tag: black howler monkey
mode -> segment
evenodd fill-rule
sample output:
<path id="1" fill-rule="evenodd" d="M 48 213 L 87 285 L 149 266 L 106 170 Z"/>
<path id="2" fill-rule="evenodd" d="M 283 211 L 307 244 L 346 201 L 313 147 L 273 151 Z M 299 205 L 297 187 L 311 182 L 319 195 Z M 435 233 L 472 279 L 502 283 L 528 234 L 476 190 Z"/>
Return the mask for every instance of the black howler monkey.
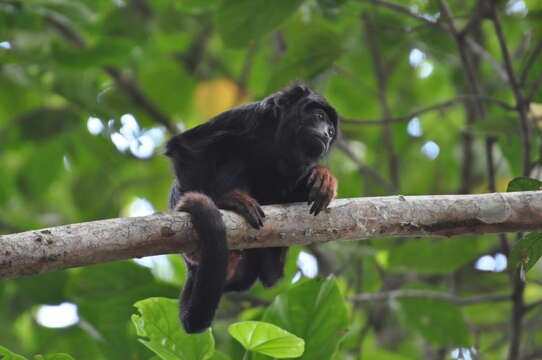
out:
<path id="1" fill-rule="evenodd" d="M 257 230 L 263 226 L 265 214 L 259 205 L 307 201 L 310 206 L 310 213 L 316 215 L 327 207 L 336 194 L 337 181 L 330 171 L 316 164 L 329 152 L 337 134 L 337 113 L 324 98 L 303 85 L 296 84 L 261 101 L 240 106 L 227 111 L 192 129 L 171 138 L 167 144 L 166 155 L 171 158 L 177 179 L 170 190 L 169 209 L 190 212 L 194 227 L 200 239 L 200 252 L 197 260 L 187 254 L 183 254 L 188 270 L 187 279 L 180 300 L 180 319 L 187 333 L 198 333 L 209 327 L 223 292 L 247 290 L 258 279 L 267 287 L 272 286 L 282 277 L 287 248 L 281 247 L 240 250 L 228 250 L 225 228 L 219 209 L 231 210 L 244 217 Z"/>

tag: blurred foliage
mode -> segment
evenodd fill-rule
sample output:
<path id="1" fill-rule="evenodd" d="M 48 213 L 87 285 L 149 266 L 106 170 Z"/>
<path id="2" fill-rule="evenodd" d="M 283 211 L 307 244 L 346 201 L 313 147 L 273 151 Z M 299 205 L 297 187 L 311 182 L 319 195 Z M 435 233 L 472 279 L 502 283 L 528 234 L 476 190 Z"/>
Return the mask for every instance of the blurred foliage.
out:
<path id="1" fill-rule="evenodd" d="M 341 130 L 350 154 L 336 149 L 326 163 L 340 179 L 339 197 L 390 195 L 390 183 L 403 195 L 504 191 L 510 179 L 523 175 L 540 179 L 541 77 L 542 2 L 535 0 L 510 0 L 495 2 L 520 89 L 531 102 L 528 108 L 532 169 L 524 170 L 519 113 L 491 101 L 483 101 L 483 112 L 474 120 L 467 73 L 454 37 L 443 29 L 445 21 L 437 1 L 395 0 L 396 9 L 378 5 L 380 1 L 332 0 L 178 0 L 0 0 L 0 235 L 36 228 L 165 210 L 172 174 L 162 147 L 172 128 L 188 129 L 233 106 L 261 98 L 299 78 L 328 98 L 344 119 Z M 245 295 L 224 297 L 212 331 L 189 337 L 178 327 L 176 302 L 158 297 L 176 298 L 184 278 L 184 264 L 175 256 L 164 256 L 147 263 L 124 261 L 0 282 L 0 346 L 2 359 L 213 359 L 270 358 L 256 352 L 248 353 L 228 332 L 228 326 L 238 321 L 264 321 L 275 325 L 257 334 L 261 341 L 275 341 L 282 330 L 305 340 L 303 359 L 504 359 L 507 355 L 511 302 L 481 302 L 466 306 L 434 298 L 391 298 L 385 301 L 355 302 L 351 296 L 361 293 L 415 288 L 465 297 L 513 292 L 510 277 L 518 264 L 527 281 L 522 295 L 527 305 L 542 298 L 540 233 L 533 233 L 516 242 L 508 269 L 496 263 L 500 253 L 508 256 L 504 239 L 497 236 L 463 237 L 451 239 L 387 239 L 324 245 L 303 250 L 317 256 L 321 276 L 336 274 L 336 279 L 307 279 L 295 263 L 301 248 L 291 249 L 284 280 L 272 290 L 258 285 Z M 474 68 L 474 78 L 482 95 L 515 106 L 514 90 L 503 74 L 502 55 L 494 28 L 473 0 L 448 0 L 458 30 L 473 24 L 468 35 L 482 50 L 462 44 Z M 521 353 L 526 357 L 542 351 L 541 308 L 534 306 L 524 313 Z M 55 305 L 66 302 L 77 304 L 78 322 L 55 329 L 39 318 L 44 304 Z M 539 189 L 540 181 L 522 178 L 511 183 L 511 190 Z M 396 185 L 392 182 L 389 159 L 393 152 L 398 158 Z M 387 139 L 382 124 L 360 122 L 391 117 Z M 452 104 L 410 116 L 414 111 L 452 100 Z M 465 154 L 466 133 L 472 137 L 471 156 Z M 243 346 L 254 350 L 245 332 Z M 266 354 L 293 354 L 284 348 Z M 493 167 L 488 165 L 490 143 Z M 481 266 L 483 258 L 493 264 Z M 378 177 L 364 170 L 368 166 Z"/>

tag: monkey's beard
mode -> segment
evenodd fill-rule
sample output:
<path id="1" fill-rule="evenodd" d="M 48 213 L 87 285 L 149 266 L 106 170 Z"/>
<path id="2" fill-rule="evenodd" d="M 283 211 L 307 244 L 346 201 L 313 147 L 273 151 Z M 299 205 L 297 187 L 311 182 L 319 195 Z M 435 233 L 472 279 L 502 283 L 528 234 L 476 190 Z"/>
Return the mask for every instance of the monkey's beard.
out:
<path id="1" fill-rule="evenodd" d="M 324 155 L 328 150 L 328 143 L 327 139 L 312 133 L 303 135 L 301 140 L 302 146 L 304 150 L 308 157 L 314 159 L 318 159 Z"/>

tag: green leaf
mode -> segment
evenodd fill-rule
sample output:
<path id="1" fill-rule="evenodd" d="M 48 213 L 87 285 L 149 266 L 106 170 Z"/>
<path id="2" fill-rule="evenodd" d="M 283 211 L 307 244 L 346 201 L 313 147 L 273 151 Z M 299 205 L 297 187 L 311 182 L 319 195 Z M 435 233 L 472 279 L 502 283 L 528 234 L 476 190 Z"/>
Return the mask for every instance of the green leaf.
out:
<path id="1" fill-rule="evenodd" d="M 136 302 L 134 305 L 138 310 L 141 315 L 133 314 L 132 319 L 137 331 L 137 335 L 146 339 L 139 339 L 140 342 L 164 360 L 203 360 L 210 359 L 214 352 L 214 339 L 210 329 L 200 334 L 189 335 L 185 333 L 180 324 L 178 313 L 178 300 L 162 298 L 149 298 L 144 300 Z"/>
<path id="2" fill-rule="evenodd" d="M 510 259 L 510 266 L 513 270 L 519 265 L 523 266 L 526 272 L 530 270 L 536 263 L 542 255 L 542 232 L 533 232 L 528 234 L 517 242 L 514 246 L 511 252 Z"/>
<path id="3" fill-rule="evenodd" d="M 92 46 L 82 49 L 74 49 L 63 46 L 57 46 L 53 47 L 55 60 L 59 63 L 76 67 L 91 67 L 109 65 L 123 65 L 130 55 L 132 50 L 137 43 L 129 40 L 123 39 L 108 38 Z"/>
<path id="4" fill-rule="evenodd" d="M 147 353 L 146 349 L 135 343 L 133 329 L 130 323 L 131 316 L 134 312 L 132 305 L 139 300 L 158 294 L 172 297 L 178 295 L 178 287 L 171 286 L 155 281 L 149 269 L 140 266 L 130 260 L 113 262 L 86 267 L 70 273 L 70 279 L 65 291 L 68 300 L 77 303 L 79 316 L 92 326 L 100 335 L 109 341 L 100 344 L 108 359 L 141 358 L 141 353 Z M 178 322 L 176 314 L 173 319 Z"/>
<path id="5" fill-rule="evenodd" d="M 517 177 L 510 181 L 507 188 L 507 192 L 528 191 L 535 191 L 541 189 L 542 182 L 536 179 L 525 177 Z"/>
<path id="6" fill-rule="evenodd" d="M 59 354 L 40 355 L 36 355 L 35 358 L 37 360 L 73 360 L 75 359 L 71 356 L 67 354 L 57 353 Z"/>
<path id="7" fill-rule="evenodd" d="M 301 359 L 317 359 L 321 360 L 330 359 L 344 335 L 348 323 L 346 306 L 336 282 L 333 278 L 325 280 L 320 278 L 316 278 L 304 282 L 292 288 L 286 292 L 275 298 L 274 302 L 267 310 L 262 320 L 276 325 L 300 337 L 305 339 L 305 351 Z"/>
<path id="8" fill-rule="evenodd" d="M 304 340 L 284 330 L 277 326 L 268 323 L 255 321 L 245 321 L 236 323 L 229 326 L 228 330 L 231 335 L 242 344 L 246 350 L 259 353 L 277 358 L 293 358 L 301 356 L 304 351 Z"/>
<path id="9" fill-rule="evenodd" d="M 0 346 L 0 357 L 1 355 L 0 359 L 5 360 L 26 360 L 28 359 L 24 357 L 16 354 L 8 350 L 7 348 Z"/>
<path id="10" fill-rule="evenodd" d="M 398 302 L 400 306 L 397 310 L 405 326 L 411 330 L 420 333 L 428 342 L 439 345 L 460 347 L 469 345 L 469 335 L 467 326 L 460 308 L 456 305 L 445 301 L 428 298 L 400 298 Z"/>
<path id="11" fill-rule="evenodd" d="M 216 22 L 217 22 L 218 30 L 226 44 L 231 47 L 242 47 L 246 46 L 252 41 L 256 40 L 275 29 L 289 17 L 299 6 L 304 0 L 274 0 L 272 4 L 265 0 L 241 0 L 233 1 L 223 0 L 218 12 Z"/>
<path id="12" fill-rule="evenodd" d="M 171 115 L 186 112 L 186 108 L 192 97 L 192 93 L 195 85 L 193 78 L 186 73 L 179 65 L 171 61 L 168 60 L 164 61 L 148 61 L 142 68 L 138 74 L 140 84 L 145 93 L 158 105 L 160 109 Z"/>
<path id="13" fill-rule="evenodd" d="M 293 80 L 300 79 L 309 79 L 330 67 L 342 54 L 342 50 L 341 39 L 333 32 L 322 26 L 311 25 L 307 27 L 302 34 L 296 34 L 296 38 L 292 40 L 285 55 L 282 57 L 274 71 L 268 86 L 268 92 L 273 92 L 286 85 Z"/>

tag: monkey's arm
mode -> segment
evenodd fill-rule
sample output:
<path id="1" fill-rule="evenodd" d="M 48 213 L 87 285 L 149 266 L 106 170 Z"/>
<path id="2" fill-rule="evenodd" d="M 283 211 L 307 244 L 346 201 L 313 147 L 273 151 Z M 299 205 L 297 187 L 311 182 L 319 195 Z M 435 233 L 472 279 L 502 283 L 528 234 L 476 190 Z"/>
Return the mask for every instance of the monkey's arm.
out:
<path id="1" fill-rule="evenodd" d="M 219 208 L 233 211 L 242 216 L 248 221 L 250 225 L 257 229 L 263 227 L 263 219 L 265 215 L 258 202 L 246 192 L 239 189 L 234 189 L 221 196 L 217 201 L 217 205 Z"/>
<path id="2" fill-rule="evenodd" d="M 306 184 L 309 192 L 307 201 L 309 205 L 313 204 L 310 209 L 310 213 L 316 216 L 323 210 L 327 208 L 332 200 L 336 197 L 337 193 L 338 182 L 333 174 L 326 167 L 316 166 L 311 171 L 308 177 Z"/>

